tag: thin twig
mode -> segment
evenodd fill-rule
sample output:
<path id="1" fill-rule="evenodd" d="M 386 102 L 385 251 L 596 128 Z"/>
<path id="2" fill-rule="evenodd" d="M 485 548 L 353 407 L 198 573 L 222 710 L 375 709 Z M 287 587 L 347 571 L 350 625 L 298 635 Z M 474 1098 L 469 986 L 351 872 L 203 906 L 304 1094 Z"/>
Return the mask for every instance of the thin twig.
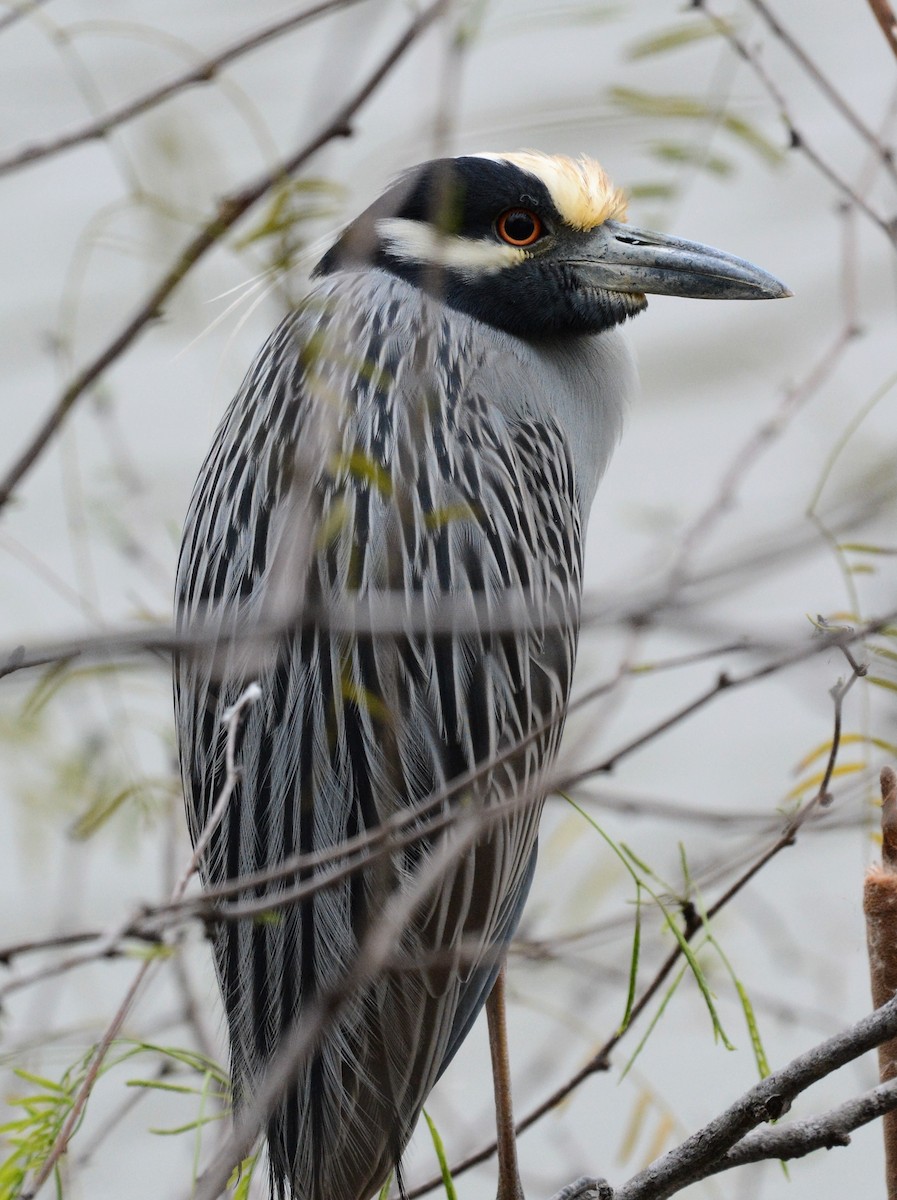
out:
<path id="1" fill-rule="evenodd" d="M 250 1152 L 266 1122 L 301 1065 L 314 1050 L 324 1032 L 358 990 L 375 977 L 392 958 L 399 931 L 406 927 L 414 914 L 481 835 L 481 828 L 476 813 L 463 814 L 454 830 L 431 855 L 412 888 L 393 894 L 377 922 L 364 939 L 357 955 L 341 979 L 301 1015 L 260 1084 L 254 1089 L 251 1101 L 238 1118 L 233 1131 L 223 1146 L 216 1150 L 215 1160 L 198 1182 L 191 1200 L 215 1200 L 224 1188 L 233 1170 Z"/>
<path id="2" fill-rule="evenodd" d="M 862 664 L 854 663 L 854 669 L 846 683 L 839 682 L 832 691 L 834 710 L 834 731 L 828 764 L 817 792 L 791 817 L 777 839 L 753 861 L 739 877 L 706 911 L 706 919 L 696 912 L 681 933 L 688 943 L 774 858 L 785 848 L 793 845 L 798 833 L 815 812 L 827 803 L 829 786 L 840 744 L 841 712 L 844 697 L 865 669 Z M 516 1126 L 518 1136 L 559 1105 L 591 1076 L 609 1068 L 611 1054 L 625 1033 L 645 1010 L 681 958 L 682 950 L 677 942 L 633 1006 L 627 1026 L 611 1035 L 586 1064 L 521 1119 Z M 658 722 L 653 728 L 654 733 L 662 732 L 707 703 L 710 699 L 740 682 L 722 675 L 716 684 L 671 717 Z M 494 1142 L 452 1166 L 453 1178 L 493 1156 L 498 1146 Z M 603 762 L 612 765 L 647 742 L 649 736 L 644 734 L 634 738 Z M 414 1200 L 441 1185 L 441 1178 L 437 1176 L 409 1192 L 409 1200 Z M 591 768 L 591 773 L 602 768 L 599 762 Z M 757 674 L 762 678 L 767 672 L 761 667 Z"/>
<path id="3" fill-rule="evenodd" d="M 788 133 L 791 146 L 799 150 L 828 181 L 883 231 L 892 245 L 897 244 L 897 225 L 880 214 L 844 179 L 836 171 L 797 128 L 790 115 L 784 95 L 751 48 L 735 33 L 730 22 L 726 21 L 711 9 L 706 0 L 693 0 L 694 6 L 702 10 L 736 51 L 749 65 L 775 104 Z"/>
<path id="4" fill-rule="evenodd" d="M 8 28 L 21 19 L 31 14 L 34 10 L 47 4 L 50 0 L 21 0 L 21 2 L 9 12 L 0 18 L 0 34 Z"/>
<path id="5" fill-rule="evenodd" d="M 319 4 L 272 23 L 238 40 L 171 80 L 70 132 L 41 143 L 29 145 L 0 160 L 0 176 L 53 156 L 63 151 L 103 137 L 113 130 L 194 86 L 212 82 L 222 68 L 266 43 L 327 13 L 362 2 L 362 0 L 325 0 Z"/>
<path id="6" fill-rule="evenodd" d="M 140 991 L 159 964 L 159 959 L 154 957 L 147 960 L 142 964 L 92 1056 L 83 1081 L 76 1094 L 67 1117 L 28 1189 L 21 1192 L 17 1200 L 32 1200 L 55 1171 L 59 1161 L 66 1152 L 73 1133 L 79 1124 L 85 1107 L 95 1085 L 106 1057 Z M 181 898 L 197 865 L 208 840 L 207 836 L 219 821 L 238 779 L 234 753 L 237 736 L 245 711 L 260 695 L 258 685 L 252 683 L 224 716 L 227 732 L 227 776 L 221 795 L 213 808 L 212 813 L 191 857 L 174 890 L 173 899 Z"/>
<path id="7" fill-rule="evenodd" d="M 300 148 L 252 182 L 228 195 L 220 202 L 217 213 L 196 234 L 118 334 L 73 379 L 0 483 L 0 510 L 8 503 L 16 489 L 58 431 L 72 408 L 81 397 L 121 355 L 149 324 L 160 317 L 165 303 L 197 263 L 215 246 L 243 215 L 280 182 L 295 173 L 315 153 L 335 138 L 351 136 L 354 116 L 421 35 L 444 11 L 449 0 L 433 0 L 411 23 L 358 89 L 338 110 L 330 122 Z"/>
<path id="8" fill-rule="evenodd" d="M 681 535 L 674 563 L 670 571 L 668 586 L 672 592 L 685 582 L 688 562 L 698 542 L 703 540 L 724 514 L 732 508 L 737 490 L 752 467 L 772 444 L 780 438 L 786 427 L 838 366 L 845 352 L 858 333 L 855 320 L 848 320 L 802 381 L 787 389 L 774 414 L 763 422 L 740 449 L 724 473 L 713 500 Z"/>
<path id="9" fill-rule="evenodd" d="M 772 12 L 764 0 L 747 0 L 761 16 L 771 30 L 803 68 L 819 89 L 875 153 L 878 159 L 893 177 L 897 178 L 897 171 L 892 150 L 884 145 L 835 87 L 830 79 L 809 56 L 803 46 L 782 24 L 778 16 Z M 876 4 L 871 0 L 873 10 Z"/>
<path id="10" fill-rule="evenodd" d="M 883 32 L 886 39 L 893 53 L 897 56 L 897 18 L 888 0 L 869 0 L 870 7 Z"/>

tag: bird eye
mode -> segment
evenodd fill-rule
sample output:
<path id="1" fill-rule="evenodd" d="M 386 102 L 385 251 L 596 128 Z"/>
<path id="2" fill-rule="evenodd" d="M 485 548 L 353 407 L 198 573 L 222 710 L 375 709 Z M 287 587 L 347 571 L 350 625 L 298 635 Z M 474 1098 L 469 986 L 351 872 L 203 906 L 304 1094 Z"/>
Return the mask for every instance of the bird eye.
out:
<path id="1" fill-rule="evenodd" d="M 538 240 L 543 231 L 542 221 L 535 213 L 529 210 L 520 208 L 514 208 L 503 213 L 496 222 L 496 231 L 501 239 L 512 246 L 523 247 L 531 245 Z"/>

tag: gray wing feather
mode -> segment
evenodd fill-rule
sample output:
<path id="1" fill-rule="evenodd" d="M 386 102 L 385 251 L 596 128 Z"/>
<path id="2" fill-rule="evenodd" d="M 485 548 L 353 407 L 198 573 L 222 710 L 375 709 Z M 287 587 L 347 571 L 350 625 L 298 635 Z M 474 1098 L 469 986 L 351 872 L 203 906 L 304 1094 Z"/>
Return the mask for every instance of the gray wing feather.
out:
<path id="1" fill-rule="evenodd" d="M 348 1001 L 280 1104 L 268 1129 L 274 1191 L 308 1200 L 362 1200 L 380 1186 L 402 1153 L 424 1100 L 484 1001 L 530 884 L 541 800 L 541 779 L 557 748 L 573 667 L 580 586 L 581 530 L 569 452 L 562 432 L 520 385 L 505 408 L 482 392 L 483 372 L 495 378 L 480 325 L 440 311 L 399 281 L 342 275 L 320 285 L 305 306 L 270 338 L 226 415 L 198 480 L 184 535 L 177 594 L 179 625 L 219 636 L 218 646 L 178 657 L 175 674 L 176 709 L 190 831 L 198 837 L 225 779 L 223 713 L 251 678 L 259 679 L 263 698 L 249 711 L 239 739 L 240 780 L 202 866 L 210 884 L 275 865 L 291 854 L 331 847 L 427 800 L 461 774 L 504 754 L 462 795 L 442 804 L 509 805 L 417 912 L 397 945 L 397 963 Z M 279 914 L 276 922 L 227 925 L 214 938 L 216 964 L 230 1027 L 235 1094 L 245 1104 L 307 1001 L 338 985 L 389 895 L 424 871 L 434 838 L 421 842 Z M 377 610 L 401 597 L 409 607 L 403 635 L 352 635 L 294 619 L 309 605 L 325 612 L 351 599 Z M 419 620 L 448 597 L 460 621 L 475 611 L 482 622 L 452 632 Z M 519 627 L 489 626 L 489 613 L 502 619 L 510 594 L 527 601 Z M 238 639 L 248 620 L 279 625 L 272 643 Z M 255 888 L 258 895 L 275 893 L 282 883 Z"/>

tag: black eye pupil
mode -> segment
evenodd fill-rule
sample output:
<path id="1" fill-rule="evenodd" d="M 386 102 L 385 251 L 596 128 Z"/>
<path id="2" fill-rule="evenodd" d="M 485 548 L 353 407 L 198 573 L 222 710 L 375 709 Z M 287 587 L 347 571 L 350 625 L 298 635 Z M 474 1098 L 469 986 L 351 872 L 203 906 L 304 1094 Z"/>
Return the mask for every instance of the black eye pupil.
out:
<path id="1" fill-rule="evenodd" d="M 532 237 L 537 225 L 532 215 L 524 211 L 516 211 L 508 214 L 504 220 L 504 229 L 508 237 L 516 241 L 525 241 Z"/>

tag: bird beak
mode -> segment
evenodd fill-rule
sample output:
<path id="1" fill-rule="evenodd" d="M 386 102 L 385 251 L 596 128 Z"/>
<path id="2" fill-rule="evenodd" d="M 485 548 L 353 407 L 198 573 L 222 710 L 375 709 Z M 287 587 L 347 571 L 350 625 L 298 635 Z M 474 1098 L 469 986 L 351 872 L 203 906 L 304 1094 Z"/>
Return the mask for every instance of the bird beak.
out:
<path id="1" fill-rule="evenodd" d="M 627 224 L 609 220 L 594 228 L 591 235 L 588 252 L 576 263 L 588 282 L 607 291 L 672 295 L 686 297 L 720 299 L 764 299 L 789 297 L 793 294 L 781 281 L 747 261 L 705 245 L 633 227 Z"/>

